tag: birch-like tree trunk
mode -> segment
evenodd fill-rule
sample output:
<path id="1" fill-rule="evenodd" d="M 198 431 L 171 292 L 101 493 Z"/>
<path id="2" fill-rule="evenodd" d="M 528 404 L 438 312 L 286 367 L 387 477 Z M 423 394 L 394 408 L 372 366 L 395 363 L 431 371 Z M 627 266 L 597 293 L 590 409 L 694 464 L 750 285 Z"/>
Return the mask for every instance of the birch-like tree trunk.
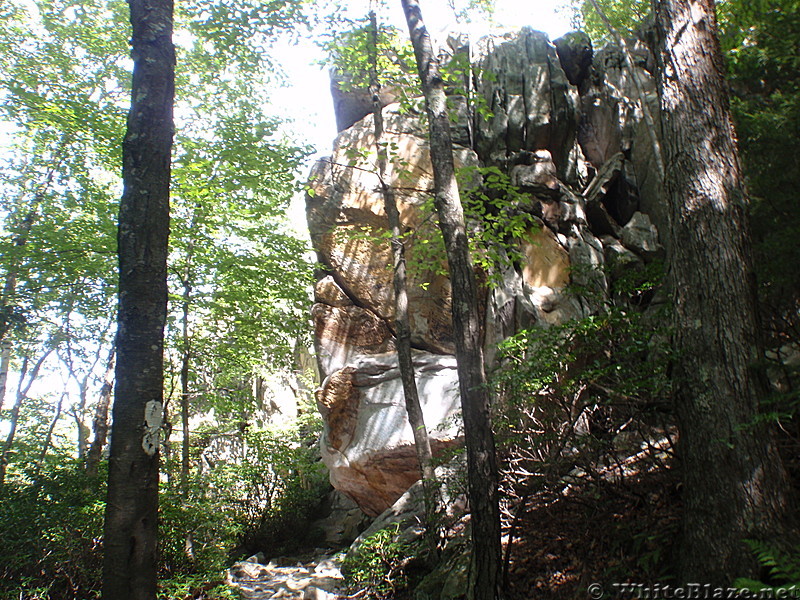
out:
<path id="1" fill-rule="evenodd" d="M 443 82 L 429 36 L 423 21 L 419 4 L 414 0 L 402 0 L 425 98 L 430 135 L 430 151 L 434 174 L 435 204 L 446 249 L 452 290 L 452 313 L 460 394 L 467 454 L 468 488 L 472 525 L 473 554 L 470 574 L 469 597 L 476 600 L 493 600 L 500 596 L 501 570 L 501 551 L 497 462 L 490 416 L 490 402 L 484 368 L 481 328 L 478 309 L 478 291 L 470 256 L 464 215 L 455 176 L 450 127 Z"/>
<path id="2" fill-rule="evenodd" d="M 386 181 L 388 155 L 384 136 L 384 124 L 380 96 L 380 85 L 377 72 L 378 28 L 375 12 L 370 12 L 370 22 L 372 37 L 370 49 L 370 91 L 372 98 L 378 175 L 390 230 L 393 265 L 393 278 L 395 317 L 395 340 L 398 356 L 398 362 L 407 415 L 412 428 L 424 491 L 428 534 L 431 542 L 435 536 L 434 524 L 438 493 L 430 440 L 419 398 L 413 363 L 408 307 L 408 291 L 405 249 L 397 203 L 393 188 Z"/>

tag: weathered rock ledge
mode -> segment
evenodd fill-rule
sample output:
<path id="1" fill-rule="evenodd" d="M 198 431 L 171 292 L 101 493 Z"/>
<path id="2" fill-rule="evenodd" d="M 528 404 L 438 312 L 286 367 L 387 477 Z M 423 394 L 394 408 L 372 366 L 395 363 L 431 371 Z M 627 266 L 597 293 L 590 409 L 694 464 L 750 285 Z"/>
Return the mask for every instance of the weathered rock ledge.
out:
<path id="1" fill-rule="evenodd" d="M 497 342 L 526 327 L 548 327 L 599 310 L 608 294 L 610 278 L 659 256 L 660 192 L 651 173 L 652 149 L 629 75 L 623 70 L 619 51 L 607 48 L 593 56 L 581 37 L 553 46 L 544 34 L 524 28 L 518 35 L 483 38 L 472 52 L 476 69 L 474 98 L 489 111 L 490 117 L 468 116 L 465 99 L 453 97 L 457 118 L 453 124 L 456 166 L 491 166 L 500 169 L 521 192 L 521 197 L 501 210 L 530 214 L 532 227 L 516 244 L 518 258 L 500 274 L 500 284 L 483 288 L 485 354 L 491 364 Z M 316 351 L 323 381 L 316 398 L 326 424 L 321 449 L 334 486 L 352 497 L 368 515 L 379 515 L 419 478 L 411 431 L 407 422 L 394 345 L 394 315 L 388 225 L 375 167 L 373 120 L 370 113 L 339 134 L 331 156 L 316 163 L 310 176 L 307 215 L 312 242 L 323 268 L 315 288 L 314 322 Z M 438 452 L 460 442 L 459 402 L 450 317 L 450 290 L 443 253 L 432 251 L 435 223 L 430 200 L 433 182 L 425 127 L 421 116 L 392 103 L 383 109 L 391 164 L 386 179 L 396 192 L 410 262 L 409 303 L 417 380 L 427 426 Z M 636 67 L 652 102 L 655 88 L 644 61 Z M 339 95 L 336 100 L 350 122 L 361 113 Z"/>

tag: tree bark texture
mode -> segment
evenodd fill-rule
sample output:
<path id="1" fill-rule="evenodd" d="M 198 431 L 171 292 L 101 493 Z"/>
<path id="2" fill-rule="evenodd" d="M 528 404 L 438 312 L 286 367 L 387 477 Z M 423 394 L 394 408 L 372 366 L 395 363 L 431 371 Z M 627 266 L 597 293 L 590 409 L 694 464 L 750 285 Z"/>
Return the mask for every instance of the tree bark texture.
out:
<path id="1" fill-rule="evenodd" d="M 134 63 L 131 105 L 123 147 L 123 192 L 120 204 L 118 236 L 119 274 L 119 299 L 115 396 L 112 414 L 108 493 L 104 533 L 104 560 L 102 596 L 104 600 L 155 600 L 156 594 L 158 492 L 160 435 L 163 416 L 163 346 L 167 299 L 166 266 L 169 219 L 170 155 L 172 147 L 175 52 L 172 42 L 173 4 L 171 0 L 129 0 L 132 29 L 132 55 Z"/>
<path id="2" fill-rule="evenodd" d="M 370 48 L 370 90 L 372 97 L 378 175 L 390 230 L 393 265 L 393 282 L 395 305 L 395 330 L 398 363 L 408 419 L 413 432 L 415 447 L 425 494 L 425 507 L 429 536 L 433 540 L 432 529 L 436 506 L 437 488 L 430 440 L 419 398 L 412 358 L 411 331 L 409 322 L 405 248 L 401 228 L 400 217 L 394 191 L 386 181 L 388 154 L 383 138 L 384 128 L 382 109 L 379 98 L 380 88 L 377 71 L 378 31 L 375 13 L 371 11 L 372 44 Z"/>
<path id="3" fill-rule="evenodd" d="M 767 383 L 759 364 L 762 359 L 755 284 L 747 221 L 747 201 L 723 73 L 722 57 L 716 33 L 714 0 L 657 0 L 656 17 L 659 36 L 659 88 L 662 116 L 665 181 L 671 221 L 671 242 L 668 253 L 668 281 L 673 293 L 675 324 L 675 348 L 674 395 L 680 433 L 680 453 L 684 477 L 683 538 L 679 560 L 679 576 L 682 581 L 728 585 L 735 577 L 754 574 L 755 563 L 743 540 L 752 538 L 778 544 L 785 529 L 790 511 L 786 477 L 768 427 L 755 424 L 760 400 L 767 396 Z"/>
<path id="4" fill-rule="evenodd" d="M 108 413 L 113 391 L 116 350 L 116 342 L 113 342 L 106 363 L 106 368 L 93 420 L 93 439 L 86 455 L 86 471 L 89 478 L 97 476 L 103 449 L 107 441 L 108 427 Z"/>
<path id="5" fill-rule="evenodd" d="M 452 316 L 467 455 L 468 488 L 472 525 L 473 554 L 470 575 L 469 597 L 478 600 L 492 600 L 500 596 L 501 568 L 501 551 L 497 460 L 491 423 L 489 395 L 485 376 L 479 315 L 477 286 L 470 256 L 464 216 L 455 176 L 450 128 L 443 82 L 429 36 L 423 22 L 419 4 L 413 0 L 402 0 L 422 84 L 430 133 L 430 151 L 434 174 L 435 204 L 446 249 L 452 289 Z"/>

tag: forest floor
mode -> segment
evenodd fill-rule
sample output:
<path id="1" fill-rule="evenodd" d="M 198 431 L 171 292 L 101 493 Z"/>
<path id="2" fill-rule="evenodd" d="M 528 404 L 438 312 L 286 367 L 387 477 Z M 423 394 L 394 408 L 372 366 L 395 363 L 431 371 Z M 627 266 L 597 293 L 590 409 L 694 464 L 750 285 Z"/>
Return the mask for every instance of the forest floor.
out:
<path id="1" fill-rule="evenodd" d="M 676 473 L 666 470 L 659 470 L 612 483 L 585 485 L 555 499 L 534 501 L 519 521 L 519 536 L 513 542 L 509 571 L 508 600 L 573 600 L 589 598 L 588 589 L 592 583 L 600 584 L 607 594 L 613 590 L 613 583 L 663 583 L 671 560 L 680 507 Z M 246 600 L 259 600 L 274 598 L 328 600 L 343 597 L 344 584 L 340 569 L 342 556 L 317 550 L 299 557 L 274 559 L 264 565 L 254 558 L 236 564 L 229 570 L 229 582 Z"/>
<path id="2" fill-rule="evenodd" d="M 675 471 L 659 470 L 616 482 L 602 482 L 581 488 L 551 501 L 533 504 L 521 519 L 519 539 L 513 542 L 509 572 L 509 600 L 571 600 L 589 598 L 589 585 L 598 584 L 608 593 L 614 590 L 613 583 L 663 583 L 667 577 L 678 526 L 680 503 Z"/>
<path id="3" fill-rule="evenodd" d="M 534 498 L 520 519 L 512 545 L 508 570 L 507 600 L 583 600 L 598 597 L 598 589 L 605 591 L 603 597 L 616 597 L 614 584 L 640 584 L 649 585 L 670 583 L 671 566 L 675 561 L 681 507 L 678 469 L 662 468 L 636 473 L 614 481 L 600 479 L 585 483 L 557 496 Z M 229 581 L 246 599 L 285 598 L 328 600 L 347 598 L 340 568 L 342 555 L 317 549 L 313 553 L 290 559 L 276 559 L 265 565 L 254 561 L 238 563 L 230 570 Z M 800 482 L 800 454 L 796 441 L 789 444 L 783 439 L 787 468 L 794 483 Z M 789 449 L 795 454 L 789 460 Z"/>

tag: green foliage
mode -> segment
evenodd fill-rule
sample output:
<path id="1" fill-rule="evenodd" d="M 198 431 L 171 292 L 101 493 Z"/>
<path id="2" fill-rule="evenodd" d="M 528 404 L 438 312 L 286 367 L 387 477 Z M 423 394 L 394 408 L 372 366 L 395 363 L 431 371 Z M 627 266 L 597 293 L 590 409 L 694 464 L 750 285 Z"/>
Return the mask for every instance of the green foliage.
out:
<path id="1" fill-rule="evenodd" d="M 243 597 L 228 584 L 222 574 L 215 578 L 206 572 L 198 574 L 179 575 L 170 579 L 161 581 L 157 598 L 161 600 L 191 599 L 214 600 L 238 600 Z"/>
<path id="2" fill-rule="evenodd" d="M 345 576 L 348 587 L 353 591 L 368 590 L 368 598 L 377 599 L 388 599 L 396 597 L 398 593 L 408 590 L 413 581 L 408 568 L 419 556 L 423 549 L 421 540 L 410 542 L 399 539 L 400 529 L 399 523 L 384 528 L 363 540 L 357 551 L 348 555 L 342 566 L 342 572 Z"/>
<path id="3" fill-rule="evenodd" d="M 287 230 L 286 207 L 297 188 L 296 175 L 308 152 L 281 135 L 281 121 L 263 116 L 275 70 L 269 56 L 270 39 L 298 24 L 302 2 L 274 2 L 269 5 L 239 0 L 220 4 L 204 2 L 176 6 L 177 79 L 176 140 L 173 159 L 170 283 L 173 291 L 189 285 L 189 344 L 178 335 L 182 295 L 173 294 L 167 344 L 168 370 L 178 373 L 184 349 L 192 357 L 190 385 L 198 395 L 197 410 L 206 410 L 216 402 L 251 401 L 250 384 L 265 361 L 276 368 L 289 365 L 296 340 L 307 337 L 307 310 L 311 273 L 306 244 Z M 60 0 L 12 1 L 2 8 L 4 19 L 0 25 L 0 119 L 16 125 L 10 148 L 5 149 L 0 182 L 0 274 L 5 287 L 0 308 L 0 332 L 12 345 L 12 372 L 26 355 L 35 360 L 47 340 L 59 340 L 56 355 L 69 362 L 73 377 L 90 381 L 89 404 L 100 381 L 95 355 L 110 343 L 113 332 L 108 324 L 116 298 L 116 217 L 119 194 L 119 140 L 123 137 L 130 75 L 127 4 L 122 0 L 92 0 L 78 4 Z M 72 394 L 65 411 L 76 410 L 79 421 L 88 422 L 89 406 Z M 40 410 L 41 422 L 47 421 L 47 410 Z"/>
<path id="4" fill-rule="evenodd" d="M 307 22 L 307 15 L 302 11 L 307 3 L 294 0 L 276 0 L 266 3 L 255 0 L 240 0 L 220 2 L 216 0 L 195 0 L 190 3 L 176 4 L 176 32 L 186 29 L 200 41 L 206 58 L 213 60 L 213 65 L 224 65 L 222 70 L 210 69 L 205 73 L 197 72 L 202 77 L 207 77 L 209 82 L 219 77 L 220 73 L 247 73 L 275 71 L 279 66 L 269 53 L 269 48 L 280 35 L 296 35 Z"/>
<path id="5" fill-rule="evenodd" d="M 623 36 L 629 35 L 644 24 L 650 13 L 651 5 L 651 0 L 596 0 L 601 9 L 614 28 Z M 588 33 L 594 43 L 601 45 L 606 42 L 614 40 L 606 25 L 589 0 L 572 0 L 573 25 Z"/>
<path id="6" fill-rule="evenodd" d="M 497 368 L 490 379 L 501 401 L 497 416 L 498 437 L 511 457 L 541 486 L 556 482 L 577 464 L 590 473 L 598 463 L 617 452 L 638 453 L 651 437 L 650 430 L 665 432 L 671 422 L 669 405 L 670 387 L 668 371 L 670 359 L 668 331 L 660 324 L 667 320 L 664 314 L 648 314 L 638 309 L 617 305 L 603 312 L 547 328 L 538 327 L 520 332 L 500 344 Z M 658 286 L 658 281 L 644 282 L 640 280 L 636 288 Z"/>
<path id="7" fill-rule="evenodd" d="M 474 264 L 493 277 L 500 277 L 503 270 L 516 264 L 521 264 L 523 258 L 519 250 L 520 243 L 525 237 L 539 228 L 538 224 L 532 214 L 524 208 L 532 202 L 529 197 L 511 184 L 509 177 L 497 167 L 464 167 L 459 170 L 459 186 L 462 191 L 465 214 L 472 225 L 470 232 L 471 252 Z M 474 181 L 481 181 L 483 185 L 475 186 Z"/>
<path id="8" fill-rule="evenodd" d="M 164 489 L 165 496 L 175 498 L 174 511 L 162 526 L 175 533 L 169 537 L 176 545 L 161 552 L 175 559 L 164 563 L 180 565 L 180 558 L 185 555 L 184 541 L 191 536 L 196 550 L 195 562 L 204 565 L 205 570 L 222 568 L 233 549 L 251 554 L 260 551 L 275 555 L 295 551 L 314 541 L 311 523 L 321 500 L 329 488 L 327 474 L 320 460 L 317 444 L 321 423 L 318 413 L 305 410 L 290 424 L 279 427 L 254 428 L 241 421 L 234 433 L 225 429 L 226 423 L 235 426 L 234 416 L 242 416 L 240 402 L 231 402 L 232 415 L 217 410 L 214 422 L 203 425 L 194 435 L 192 450 L 202 452 L 204 459 L 195 453 L 193 460 L 210 466 L 192 475 L 187 495 L 182 495 L 177 479 Z M 176 472 L 176 465 L 168 464 L 167 471 Z M 198 511 L 209 516 L 197 519 Z"/>
<path id="9" fill-rule="evenodd" d="M 231 592 L 225 587 L 223 573 L 236 553 L 266 550 L 274 554 L 296 550 L 312 538 L 310 524 L 321 498 L 328 489 L 327 474 L 320 463 L 315 443 L 320 425 L 319 416 L 306 414 L 293 425 L 282 429 L 248 431 L 238 461 L 219 461 L 214 468 L 192 479 L 185 494 L 180 492 L 176 481 L 162 483 L 160 494 L 159 543 L 161 598 L 177 598 L 202 592 L 206 598 L 233 598 Z M 47 463 L 34 481 L 32 465 L 29 473 L 19 471 L 0 489 L 0 534 L 4 542 L 0 552 L 0 599 L 17 600 L 20 593 L 31 599 L 87 600 L 98 597 L 102 563 L 102 537 L 105 494 L 105 472 L 96 479 L 86 478 L 82 464 L 63 457 L 60 463 Z"/>
<path id="10" fill-rule="evenodd" d="M 779 591 L 788 592 L 800 588 L 800 549 L 796 549 L 791 553 L 780 552 L 767 543 L 747 539 L 747 543 L 766 575 L 759 580 L 747 578 L 739 578 L 733 583 L 737 588 L 754 592 L 763 591 L 770 591 L 775 593 L 769 597 L 782 597 Z"/>
<path id="11" fill-rule="evenodd" d="M 116 247 L 114 221 L 118 192 L 114 187 L 117 177 L 108 175 L 120 161 L 119 141 L 125 120 L 124 100 L 128 80 L 126 27 L 127 11 L 124 2 L 93 0 L 78 4 L 55 0 L 34 3 L 9 2 L 0 27 L 0 41 L 4 48 L 0 61 L 0 118 L 16 126 L 4 153 L 0 191 L 0 272 L 5 288 L 0 311 L 13 317 L 15 326 L 4 331 L 12 345 L 15 366 L 25 355 L 36 356 L 45 340 L 58 339 L 61 343 L 102 346 L 108 338 L 103 335 L 116 290 L 114 251 Z M 77 371 L 89 369 L 84 356 L 74 355 Z"/>
<path id="12" fill-rule="evenodd" d="M 487 282 L 490 286 L 499 282 L 505 269 L 521 264 L 523 257 L 520 252 L 521 241 L 540 227 L 528 208 L 531 203 L 530 198 L 512 185 L 508 176 L 496 167 L 469 167 L 460 167 L 457 174 L 464 212 L 467 219 L 471 259 L 475 265 L 487 275 Z M 408 235 L 414 244 L 408 263 L 410 272 L 420 274 L 425 270 L 441 275 L 446 274 L 446 253 L 441 232 L 438 227 L 432 196 L 421 207 L 421 213 L 428 216 L 418 230 Z M 432 270 L 433 265 L 442 265 L 439 269 Z"/>
<path id="13" fill-rule="evenodd" d="M 350 91 L 369 88 L 370 56 L 375 55 L 377 60 L 377 71 L 382 88 L 390 88 L 399 93 L 406 99 L 421 95 L 413 50 L 407 36 L 394 26 L 379 24 L 377 34 L 377 54 L 374 48 L 375 31 L 367 18 L 351 20 L 339 16 L 331 19 L 332 27 L 322 35 L 320 45 L 328 57 L 326 64 L 334 68 L 338 74 L 343 91 Z"/>
<path id="14" fill-rule="evenodd" d="M 466 101 L 466 107 L 470 115 L 477 115 L 482 121 L 489 121 L 494 115 L 490 107 L 489 101 L 483 96 L 474 92 L 474 80 L 480 71 L 480 67 L 471 63 L 469 52 L 465 51 L 459 51 L 448 57 L 440 66 L 440 72 L 445 82 L 447 93 L 447 105 L 451 122 L 456 123 L 458 118 L 458 107 L 456 103 L 460 97 Z M 483 71 L 480 76 L 487 81 L 494 81 L 496 77 L 495 73 L 488 71 Z"/>
<path id="15" fill-rule="evenodd" d="M 228 492 L 221 493 L 218 483 L 237 484 L 235 480 L 221 482 L 214 478 L 210 478 L 213 484 L 209 486 L 209 481 L 202 482 L 198 480 L 192 481 L 185 497 L 173 486 L 162 486 L 160 493 L 159 537 L 160 581 L 189 581 L 199 575 L 208 578 L 209 574 L 220 573 L 228 566 L 231 552 L 245 527 L 234 510 Z"/>
<path id="16" fill-rule="evenodd" d="M 246 528 L 240 544 L 250 551 L 266 550 L 274 553 L 285 553 L 295 551 L 313 542 L 318 532 L 312 531 L 311 524 L 321 499 L 329 488 L 328 474 L 320 459 L 316 445 L 321 424 L 318 414 L 308 413 L 301 420 L 279 431 L 261 430 L 246 433 L 245 457 L 241 465 L 234 468 L 242 482 L 237 499 Z"/>
<path id="17" fill-rule="evenodd" d="M 14 600 L 23 597 L 33 600 L 58 599 L 88 599 L 98 597 L 102 556 L 101 540 L 102 534 L 105 492 L 104 480 L 89 481 L 75 463 L 66 463 L 45 470 L 36 482 L 18 479 L 7 482 L 0 490 L 0 538 L 4 541 L 0 550 L 0 598 Z"/>

